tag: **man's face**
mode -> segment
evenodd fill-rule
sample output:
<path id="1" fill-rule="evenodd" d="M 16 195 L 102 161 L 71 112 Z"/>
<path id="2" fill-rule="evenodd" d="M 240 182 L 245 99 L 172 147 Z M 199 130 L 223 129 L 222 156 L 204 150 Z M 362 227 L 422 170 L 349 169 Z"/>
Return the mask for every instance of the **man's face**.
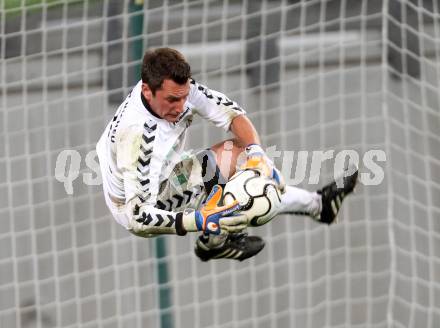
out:
<path id="1" fill-rule="evenodd" d="M 152 110 L 160 117 L 171 123 L 177 122 L 179 116 L 184 110 L 184 104 L 188 96 L 190 88 L 190 84 L 189 80 L 183 85 L 178 84 L 169 79 L 165 79 L 162 84 L 161 88 L 156 90 L 155 95 L 153 95 L 147 84 L 143 83 L 142 86 L 142 91 L 144 96 L 150 105 Z"/>

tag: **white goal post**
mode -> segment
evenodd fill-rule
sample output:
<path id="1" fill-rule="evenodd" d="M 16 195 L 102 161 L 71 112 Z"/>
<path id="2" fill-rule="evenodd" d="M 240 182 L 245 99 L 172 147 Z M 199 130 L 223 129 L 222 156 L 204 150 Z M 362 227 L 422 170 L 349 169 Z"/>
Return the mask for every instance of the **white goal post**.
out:
<path id="1" fill-rule="evenodd" d="M 0 264 L 0 327 L 157 327 L 166 328 L 207 327 L 360 327 L 440 327 L 440 3 L 436 0 L 208 0 L 4 0 L 0 2 Z M 144 49 L 166 45 L 179 49 L 189 60 L 196 80 L 228 95 L 243 106 L 261 134 L 264 145 L 280 152 L 276 160 L 289 182 L 313 191 L 333 178 L 336 155 L 351 151 L 359 155 L 363 179 L 356 193 L 343 204 L 338 224 L 326 227 L 302 216 L 280 216 L 265 226 L 248 231 L 264 237 L 266 248 L 255 258 L 242 263 L 227 261 L 200 263 L 193 251 L 195 236 L 142 239 L 129 234 L 114 222 L 105 206 L 93 149 L 104 127 L 139 76 L 139 67 Z M 189 149 L 205 148 L 227 136 L 197 118 L 190 130 Z M 383 175 L 378 183 L 365 183 L 375 178 L 366 154 L 372 150 L 381 155 L 370 158 Z M 313 174 L 312 156 L 330 156 L 317 174 Z M 59 158 L 62 171 L 61 176 L 55 173 Z"/>

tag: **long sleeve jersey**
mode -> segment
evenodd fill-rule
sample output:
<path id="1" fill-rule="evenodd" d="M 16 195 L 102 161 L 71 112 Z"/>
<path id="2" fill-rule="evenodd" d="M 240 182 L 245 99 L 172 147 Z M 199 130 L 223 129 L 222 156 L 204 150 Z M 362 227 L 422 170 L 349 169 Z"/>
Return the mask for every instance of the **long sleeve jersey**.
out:
<path id="1" fill-rule="evenodd" d="M 223 94 L 191 80 L 189 94 L 184 105 L 184 109 L 177 122 L 171 123 L 161 118 L 153 112 L 148 103 L 141 93 L 142 80 L 138 82 L 117 110 L 113 118 L 108 124 L 97 145 L 97 152 L 99 159 L 106 192 L 112 201 L 121 204 L 125 212 L 126 222 L 118 222 L 134 233 L 140 235 L 147 236 L 159 233 L 179 233 L 182 213 L 166 211 L 157 207 L 160 186 L 162 182 L 168 179 L 174 167 L 180 159 L 183 151 L 188 128 L 191 124 L 195 113 L 228 132 L 232 120 L 237 116 L 245 114 L 244 110 L 235 102 L 229 99 Z"/>

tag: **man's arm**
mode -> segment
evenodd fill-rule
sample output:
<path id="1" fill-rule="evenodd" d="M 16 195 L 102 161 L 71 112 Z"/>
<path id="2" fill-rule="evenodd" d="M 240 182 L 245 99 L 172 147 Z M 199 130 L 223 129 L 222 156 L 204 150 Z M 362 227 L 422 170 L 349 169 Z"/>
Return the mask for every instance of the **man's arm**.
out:
<path id="1" fill-rule="evenodd" d="M 221 188 L 217 188 L 200 210 L 190 210 L 182 212 L 165 211 L 155 207 L 155 199 L 151 198 L 150 185 L 155 182 L 150 174 L 150 163 L 153 152 L 154 136 L 150 131 L 147 135 L 143 134 L 143 130 L 135 126 L 130 126 L 119 131 L 116 138 L 116 153 L 117 167 L 122 172 L 125 195 L 125 210 L 126 220 L 125 227 L 134 234 L 143 237 L 149 237 L 160 234 L 173 234 L 184 235 L 188 232 L 201 231 L 207 233 L 219 234 L 222 230 L 231 232 L 243 230 L 246 226 L 246 218 L 229 214 L 239 209 L 238 203 L 222 206 L 217 205 L 222 194 Z"/>
<path id="2" fill-rule="evenodd" d="M 260 139 L 258 133 L 250 120 L 246 117 L 246 113 L 244 109 L 240 107 L 238 103 L 230 99 L 224 94 L 215 90 L 210 89 L 203 85 L 196 82 L 195 80 L 191 79 L 191 89 L 188 100 L 195 106 L 195 111 L 204 118 L 227 131 L 231 131 L 235 136 L 238 142 L 237 146 L 243 148 L 251 144 L 260 144 Z"/>
<path id="3" fill-rule="evenodd" d="M 232 132 L 235 136 L 233 147 L 228 149 L 226 159 L 223 156 L 225 147 L 223 142 L 211 147 L 211 150 L 215 152 L 219 166 L 223 176 L 230 177 L 235 171 L 238 156 L 244 149 L 246 154 L 246 162 L 241 168 L 251 168 L 260 170 L 266 175 L 272 177 L 281 184 L 281 180 L 278 176 L 277 172 L 274 173 L 273 164 L 267 157 L 261 145 L 261 141 L 257 131 L 249 119 L 245 116 L 246 112 L 235 102 L 222 93 L 210 89 L 202 85 L 191 79 L 191 90 L 188 100 L 196 107 L 196 112 L 219 127 Z M 229 153 L 233 153 L 231 158 Z"/>
<path id="4" fill-rule="evenodd" d="M 239 115 L 233 119 L 231 125 L 230 130 L 235 136 L 239 146 L 243 148 L 251 144 L 261 144 L 260 138 L 257 131 L 252 123 L 246 115 Z"/>
<path id="5" fill-rule="evenodd" d="M 236 141 L 240 147 L 245 148 L 246 156 L 246 162 L 240 167 L 243 169 L 257 169 L 267 176 L 273 178 L 278 184 L 279 188 L 283 191 L 285 186 L 284 180 L 279 171 L 275 167 L 272 161 L 266 156 L 265 152 L 261 146 L 261 143 L 259 135 L 251 121 L 245 115 L 241 115 L 234 118 L 231 124 L 231 132 L 236 136 Z"/>
<path id="6" fill-rule="evenodd" d="M 194 111 L 203 118 L 226 131 L 230 131 L 230 127 L 231 123 L 237 116 L 241 116 L 246 113 L 242 107 L 236 102 L 230 99 L 224 94 L 218 91 L 207 88 L 209 87 L 200 84 L 191 78 L 191 81 L 190 93 L 187 100 L 194 106 Z"/>
<path id="7" fill-rule="evenodd" d="M 188 232 L 200 232 L 217 235 L 223 232 L 239 232 L 246 228 L 247 224 L 247 219 L 245 215 L 233 214 L 242 208 L 237 201 L 227 205 L 219 205 L 223 192 L 221 186 L 216 185 L 200 210 L 189 209 L 182 212 L 172 212 L 159 209 L 147 204 L 140 198 L 134 198 L 127 203 L 127 215 L 129 219 L 126 228 L 135 235 L 143 237 L 150 237 L 161 234 L 175 234 L 183 236 Z"/>

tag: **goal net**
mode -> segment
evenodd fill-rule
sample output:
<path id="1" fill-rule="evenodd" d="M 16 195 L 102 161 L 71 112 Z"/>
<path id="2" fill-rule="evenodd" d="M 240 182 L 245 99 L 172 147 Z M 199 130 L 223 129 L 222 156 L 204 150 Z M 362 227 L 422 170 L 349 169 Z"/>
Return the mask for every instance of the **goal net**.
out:
<path id="1" fill-rule="evenodd" d="M 1 0 L 0 5 L 0 86 L 0 327 L 241 327 L 440 327 L 440 3 L 435 0 L 285 0 L 281 1 L 123 0 Z M 314 191 L 338 175 L 337 158 L 358 157 L 363 178 L 356 193 L 345 202 L 336 225 L 323 226 L 303 216 L 281 216 L 262 227 L 248 230 L 265 238 L 266 246 L 258 256 L 245 262 L 227 261 L 201 263 L 193 252 L 195 236 L 143 239 L 129 234 L 114 221 L 105 206 L 94 148 L 100 135 L 123 98 L 139 78 L 139 67 L 144 49 L 170 45 L 186 55 L 197 80 L 241 103 L 260 133 L 265 146 L 279 153 L 275 160 L 289 183 Z M 228 136 L 197 119 L 191 128 L 188 149 L 205 148 Z"/>

